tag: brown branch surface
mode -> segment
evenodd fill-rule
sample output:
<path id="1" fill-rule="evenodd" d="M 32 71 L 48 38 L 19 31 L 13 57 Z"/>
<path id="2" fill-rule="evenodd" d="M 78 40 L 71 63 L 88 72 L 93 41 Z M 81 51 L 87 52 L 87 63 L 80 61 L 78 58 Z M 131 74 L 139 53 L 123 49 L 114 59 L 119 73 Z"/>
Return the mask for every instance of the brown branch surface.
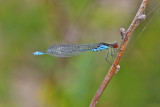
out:
<path id="1" fill-rule="evenodd" d="M 107 86 L 111 79 L 117 71 L 117 66 L 118 66 L 121 59 L 127 46 L 127 45 L 132 34 L 135 29 L 143 20 L 142 21 L 143 17 L 141 20 L 141 15 L 142 17 L 145 10 L 146 6 L 147 5 L 149 0 L 143 0 L 140 6 L 139 10 L 138 10 L 136 15 L 128 29 L 125 33 L 123 32 L 120 33 L 125 35 L 121 35 L 123 36 L 123 39 L 120 47 L 120 51 L 118 52 L 116 57 L 109 71 L 105 77 L 105 78 L 101 84 L 93 99 L 92 100 L 92 101 L 89 107 L 95 107 L 97 102 L 98 102 L 99 97 L 100 97 Z"/>

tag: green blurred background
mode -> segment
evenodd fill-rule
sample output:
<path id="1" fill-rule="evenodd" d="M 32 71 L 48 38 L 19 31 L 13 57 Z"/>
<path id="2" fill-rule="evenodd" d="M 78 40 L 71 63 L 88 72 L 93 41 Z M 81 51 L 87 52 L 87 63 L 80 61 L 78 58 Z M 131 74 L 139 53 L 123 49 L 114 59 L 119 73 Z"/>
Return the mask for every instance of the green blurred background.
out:
<path id="1" fill-rule="evenodd" d="M 133 18 L 142 0 L 0 0 L 0 107 L 88 107 L 99 86 L 107 73 L 110 66 L 105 60 L 106 51 L 100 52 L 88 52 L 82 55 L 69 58 L 58 58 L 47 55 L 41 56 L 33 56 L 32 53 L 38 50 L 44 50 L 54 43 L 76 43 L 80 44 L 85 43 L 112 42 L 117 41 L 121 44 L 121 39 L 119 30 L 122 26 L 127 29 Z M 150 0 L 149 4 L 146 11 L 146 14 L 150 13 L 147 20 L 140 25 L 135 31 L 125 54 L 120 64 L 121 68 L 119 72 L 113 78 L 98 102 L 97 107 L 160 107 L 160 45 L 160 10 L 154 10 L 160 0 Z M 144 31 L 142 29 L 146 27 Z"/>

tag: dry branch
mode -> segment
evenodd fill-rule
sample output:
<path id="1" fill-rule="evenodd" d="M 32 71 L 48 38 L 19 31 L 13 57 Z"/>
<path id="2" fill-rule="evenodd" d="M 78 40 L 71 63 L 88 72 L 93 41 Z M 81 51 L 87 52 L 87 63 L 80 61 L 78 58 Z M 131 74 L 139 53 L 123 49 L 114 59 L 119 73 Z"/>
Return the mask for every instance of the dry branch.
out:
<path id="1" fill-rule="evenodd" d="M 143 13 L 144 13 L 146 6 L 147 5 L 149 0 L 143 0 L 138 11 L 137 12 L 137 13 L 131 24 L 126 32 L 125 31 L 124 29 L 121 29 L 122 38 L 122 42 L 120 47 L 120 51 L 118 52 L 116 57 L 110 69 L 105 78 L 101 84 L 92 101 L 89 107 L 95 107 L 97 102 L 98 102 L 99 97 L 100 97 L 107 86 L 109 82 L 114 75 L 117 71 L 117 66 L 118 66 L 121 59 L 127 46 L 127 45 L 132 34 L 135 29 L 146 17 Z"/>

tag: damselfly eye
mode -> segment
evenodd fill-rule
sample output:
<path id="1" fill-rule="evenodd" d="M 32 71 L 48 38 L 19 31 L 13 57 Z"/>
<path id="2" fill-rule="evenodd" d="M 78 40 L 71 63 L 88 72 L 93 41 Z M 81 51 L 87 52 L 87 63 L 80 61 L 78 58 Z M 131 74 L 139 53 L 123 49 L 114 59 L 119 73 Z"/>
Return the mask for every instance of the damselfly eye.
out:
<path id="1" fill-rule="evenodd" d="M 118 43 L 114 43 L 112 44 L 113 48 L 118 48 Z"/>

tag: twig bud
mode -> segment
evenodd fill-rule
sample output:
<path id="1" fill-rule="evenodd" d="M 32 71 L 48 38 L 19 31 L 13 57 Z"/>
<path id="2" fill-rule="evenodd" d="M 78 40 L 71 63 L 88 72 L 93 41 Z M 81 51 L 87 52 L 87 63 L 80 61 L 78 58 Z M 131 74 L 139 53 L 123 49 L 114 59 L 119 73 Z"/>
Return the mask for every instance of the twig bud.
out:
<path id="1" fill-rule="evenodd" d="M 136 22 L 137 26 L 143 21 L 147 18 L 145 14 L 142 14 L 138 16 Z"/>
<path id="2" fill-rule="evenodd" d="M 125 29 L 124 28 L 120 28 L 120 33 L 122 37 L 122 39 L 126 38 L 124 37 L 126 33 Z"/>

